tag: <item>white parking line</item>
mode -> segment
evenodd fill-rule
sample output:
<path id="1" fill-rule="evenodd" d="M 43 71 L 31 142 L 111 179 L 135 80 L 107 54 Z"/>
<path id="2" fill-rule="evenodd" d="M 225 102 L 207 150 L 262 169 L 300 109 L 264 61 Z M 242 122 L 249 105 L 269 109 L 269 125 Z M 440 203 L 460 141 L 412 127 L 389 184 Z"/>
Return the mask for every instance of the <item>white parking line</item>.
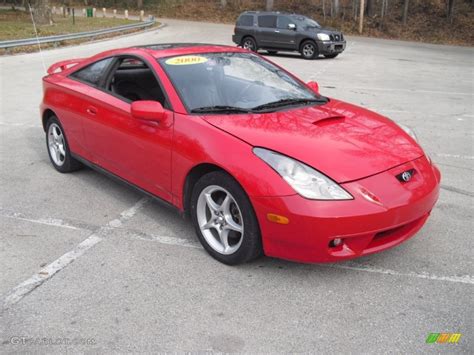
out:
<path id="1" fill-rule="evenodd" d="M 439 153 L 435 153 L 436 156 L 441 157 L 458 159 L 473 160 L 474 160 L 474 156 L 466 155 L 455 154 Z"/>
<path id="2" fill-rule="evenodd" d="M 75 230 L 91 230 L 83 226 L 76 226 L 69 223 L 61 219 L 51 218 L 43 218 L 35 219 L 26 217 L 22 214 L 16 213 L 10 213 L 7 211 L 0 210 L 0 217 L 18 220 L 24 221 L 37 224 L 41 224 L 51 226 Z"/>
<path id="3" fill-rule="evenodd" d="M 120 217 L 111 221 L 99 229 L 78 245 L 72 250 L 63 255 L 48 265 L 43 268 L 37 273 L 11 290 L 3 299 L 3 309 L 7 309 L 18 302 L 24 297 L 38 287 L 57 273 L 82 255 L 88 250 L 97 244 L 114 228 L 121 225 L 127 220 L 133 217 L 143 205 L 149 201 L 149 198 L 141 198 L 135 205 L 121 213 Z M 61 225 L 54 225 L 56 226 L 65 227 Z"/>
<path id="4" fill-rule="evenodd" d="M 394 270 L 379 268 L 360 266 L 337 264 L 332 264 L 327 267 L 341 269 L 354 270 L 358 271 L 374 273 L 396 276 L 408 277 L 412 277 L 425 279 L 437 281 L 444 281 L 457 283 L 474 284 L 474 277 L 469 275 L 459 276 L 440 276 L 426 273 L 404 272 L 399 272 Z"/>

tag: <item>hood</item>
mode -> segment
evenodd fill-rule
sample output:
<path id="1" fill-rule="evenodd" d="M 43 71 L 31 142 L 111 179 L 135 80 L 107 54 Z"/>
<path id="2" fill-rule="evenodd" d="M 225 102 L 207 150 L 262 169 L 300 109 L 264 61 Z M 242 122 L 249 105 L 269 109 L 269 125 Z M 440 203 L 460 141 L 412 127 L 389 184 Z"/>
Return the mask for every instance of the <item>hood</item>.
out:
<path id="1" fill-rule="evenodd" d="M 322 33 L 329 34 L 335 34 L 333 33 L 339 34 L 342 32 L 333 28 L 327 27 L 314 28 L 312 27 L 307 29 L 308 32 Z"/>
<path id="2" fill-rule="evenodd" d="M 332 99 L 329 103 L 321 106 L 307 107 L 280 112 L 258 114 L 202 116 L 206 121 L 214 126 L 239 138 L 253 146 L 270 149 L 296 159 L 318 170 L 340 183 L 356 180 L 376 174 L 425 155 L 418 144 L 391 120 L 365 109 Z"/>

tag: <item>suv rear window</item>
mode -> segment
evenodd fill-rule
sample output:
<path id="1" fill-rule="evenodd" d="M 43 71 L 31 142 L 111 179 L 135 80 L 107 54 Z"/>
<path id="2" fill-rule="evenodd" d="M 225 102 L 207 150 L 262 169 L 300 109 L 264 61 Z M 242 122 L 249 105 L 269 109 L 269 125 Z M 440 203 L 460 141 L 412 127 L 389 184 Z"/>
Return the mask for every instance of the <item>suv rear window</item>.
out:
<path id="1" fill-rule="evenodd" d="M 278 18 L 274 15 L 263 15 L 258 17 L 258 25 L 259 27 L 274 28 L 276 27 L 276 18 Z"/>
<path id="2" fill-rule="evenodd" d="M 241 15 L 238 20 L 237 25 L 242 26 L 253 26 L 253 16 L 251 15 Z"/>

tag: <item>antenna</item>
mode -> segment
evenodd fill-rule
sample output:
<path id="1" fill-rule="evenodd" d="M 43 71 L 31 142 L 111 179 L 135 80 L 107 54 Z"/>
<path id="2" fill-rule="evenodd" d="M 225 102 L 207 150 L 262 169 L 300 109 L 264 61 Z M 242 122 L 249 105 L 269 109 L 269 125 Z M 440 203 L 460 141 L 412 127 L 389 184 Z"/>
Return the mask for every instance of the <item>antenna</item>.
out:
<path id="1" fill-rule="evenodd" d="M 44 71 L 45 73 L 46 71 L 46 67 L 42 51 L 38 36 L 37 29 L 33 14 L 33 10 L 32 9 L 29 0 L 27 3 L 31 17 L 33 26 L 35 32 L 35 36 L 37 40 L 37 44 L 39 49 L 39 51 L 41 58 Z"/>

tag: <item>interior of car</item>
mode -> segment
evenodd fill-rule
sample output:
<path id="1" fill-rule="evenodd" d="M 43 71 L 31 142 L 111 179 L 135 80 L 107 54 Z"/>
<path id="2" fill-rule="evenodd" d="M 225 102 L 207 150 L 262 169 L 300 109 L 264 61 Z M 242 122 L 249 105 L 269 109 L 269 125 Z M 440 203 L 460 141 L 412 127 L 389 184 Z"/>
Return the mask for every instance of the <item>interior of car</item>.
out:
<path id="1" fill-rule="evenodd" d="M 160 102 L 164 107 L 165 103 L 165 96 L 152 70 L 142 61 L 135 58 L 124 58 L 116 68 L 110 79 L 107 89 L 116 94 L 132 102 L 139 100 L 154 100 Z"/>

